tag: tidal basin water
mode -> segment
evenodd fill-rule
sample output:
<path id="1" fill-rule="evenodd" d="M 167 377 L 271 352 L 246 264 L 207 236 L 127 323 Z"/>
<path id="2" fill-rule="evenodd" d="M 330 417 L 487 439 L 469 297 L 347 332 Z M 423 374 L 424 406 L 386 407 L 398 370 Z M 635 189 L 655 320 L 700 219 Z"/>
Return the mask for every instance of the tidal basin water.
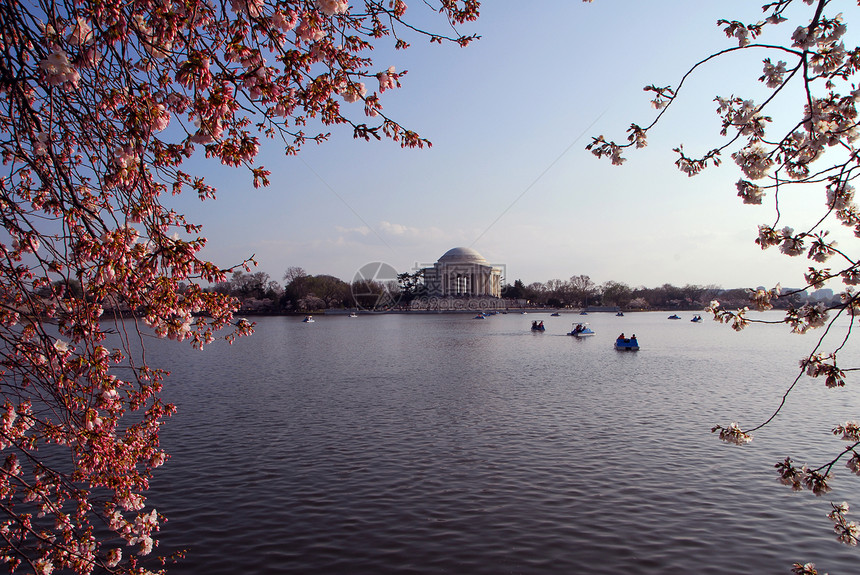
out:
<path id="1" fill-rule="evenodd" d="M 859 573 L 860 550 L 837 543 L 828 520 L 829 501 L 853 503 L 860 518 L 860 481 L 840 465 L 833 493 L 819 498 L 778 485 L 773 464 L 789 455 L 799 462 L 820 462 L 843 445 L 828 432 L 835 425 L 858 417 L 860 381 L 853 377 L 845 389 L 827 390 L 821 381 L 804 378 L 777 420 L 743 448 L 722 443 L 709 430 L 714 424 L 750 426 L 768 417 L 795 376 L 798 360 L 810 350 L 818 335 L 794 336 L 783 326 L 754 326 L 740 333 L 706 318 L 701 325 L 655 313 L 607 314 L 508 314 L 477 321 L 471 314 L 320 316 L 310 325 L 294 317 L 258 317 L 256 334 L 230 346 L 219 342 L 200 352 L 179 344 L 158 341 L 148 344 L 149 361 L 172 370 L 164 393 L 180 410 L 162 429 L 163 444 L 172 456 L 156 477 L 147 502 L 169 518 L 162 528 L 160 552 L 187 549 L 187 556 L 170 573 L 217 575 L 241 573 L 338 574 L 639 574 L 789 573 L 792 562 L 815 562 L 821 573 Z M 617 352 L 611 344 L 620 332 L 638 335 L 640 352 Z M 566 335 L 573 322 L 588 320 L 597 335 L 581 340 Z M 842 351 L 846 365 L 860 366 L 857 341 Z M 545 334 L 528 330 L 533 318 L 546 322 Z"/>

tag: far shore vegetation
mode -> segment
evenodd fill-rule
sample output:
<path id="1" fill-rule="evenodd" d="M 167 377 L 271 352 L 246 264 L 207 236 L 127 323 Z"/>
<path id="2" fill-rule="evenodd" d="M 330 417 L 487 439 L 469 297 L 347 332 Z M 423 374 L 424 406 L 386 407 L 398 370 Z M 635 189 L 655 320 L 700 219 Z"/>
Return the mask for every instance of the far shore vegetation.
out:
<path id="1" fill-rule="evenodd" d="M 380 294 L 386 294 L 395 304 L 393 310 L 406 311 L 413 308 L 413 302 L 427 296 L 420 272 L 399 274 L 396 281 L 383 282 L 362 280 L 349 283 L 331 275 L 309 275 L 301 267 L 290 267 L 280 283 L 264 272 L 251 273 L 236 271 L 229 280 L 218 283 L 207 289 L 237 298 L 241 305 L 239 314 L 305 314 L 341 309 L 372 309 Z M 655 287 L 631 286 L 622 282 L 607 281 L 597 285 L 588 275 L 575 275 L 566 280 L 557 279 L 526 284 L 520 279 L 503 286 L 502 297 L 508 309 L 556 309 L 615 308 L 626 311 L 671 310 L 703 310 L 716 298 L 725 306 L 742 308 L 750 304 L 750 287 L 725 289 L 715 285 L 692 285 L 676 286 L 668 283 Z M 797 307 L 809 302 L 831 303 L 835 296 L 830 289 L 813 291 L 784 290 L 795 293 L 772 302 L 779 308 Z"/>

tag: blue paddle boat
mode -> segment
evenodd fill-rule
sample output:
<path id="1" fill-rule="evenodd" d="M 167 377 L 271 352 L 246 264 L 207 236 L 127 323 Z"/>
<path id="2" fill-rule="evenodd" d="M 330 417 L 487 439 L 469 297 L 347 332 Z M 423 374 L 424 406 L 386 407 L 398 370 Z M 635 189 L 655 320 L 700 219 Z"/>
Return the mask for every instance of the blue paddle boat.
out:
<path id="1" fill-rule="evenodd" d="M 616 339 L 614 346 L 616 350 L 625 351 L 639 351 L 639 345 L 635 334 L 630 338 L 624 338 L 623 334 Z"/>

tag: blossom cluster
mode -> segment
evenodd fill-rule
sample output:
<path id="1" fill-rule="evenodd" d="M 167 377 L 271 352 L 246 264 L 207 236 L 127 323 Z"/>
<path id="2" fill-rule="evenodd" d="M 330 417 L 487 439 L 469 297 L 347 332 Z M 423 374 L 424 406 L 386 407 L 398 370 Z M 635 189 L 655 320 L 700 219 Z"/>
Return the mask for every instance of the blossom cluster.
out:
<path id="1" fill-rule="evenodd" d="M 860 441 L 860 426 L 857 422 L 849 421 L 835 427 L 831 432 L 835 435 L 841 435 L 841 439 L 848 441 L 855 442 Z"/>
<path id="2" fill-rule="evenodd" d="M 847 520 L 844 516 L 849 512 L 849 507 L 847 503 L 843 502 L 840 504 L 831 504 L 832 509 L 828 516 L 834 523 L 834 530 L 839 541 L 850 546 L 857 546 L 860 535 L 860 528 L 855 522 Z"/>
<path id="3" fill-rule="evenodd" d="M 772 121 L 771 118 L 761 114 L 761 107 L 756 105 L 752 100 L 744 100 L 740 98 L 726 98 L 718 97 L 714 100 L 718 102 L 717 114 L 722 117 L 723 123 L 721 134 L 726 135 L 730 127 L 734 129 L 741 135 L 748 136 L 758 139 L 764 137 L 766 124 Z M 750 176 L 753 180 L 759 177 Z"/>
<path id="4" fill-rule="evenodd" d="M 851 456 L 846 462 L 846 466 L 852 473 L 856 475 L 860 475 L 860 456 L 857 452 L 852 449 L 851 452 Z"/>
<path id="5" fill-rule="evenodd" d="M 347 0 L 316 0 L 316 7 L 320 10 L 327 16 L 332 16 L 345 13 L 349 9 L 349 4 Z"/>
<path id="6" fill-rule="evenodd" d="M 819 574 L 814 563 L 809 562 L 804 564 L 798 563 L 793 564 L 792 571 L 791 571 L 793 575 L 819 575 Z"/>
<path id="7" fill-rule="evenodd" d="M 644 91 L 654 93 L 654 97 L 651 101 L 652 107 L 656 110 L 662 110 L 675 98 L 675 92 L 671 86 L 658 87 L 654 85 L 650 85 L 643 88 Z"/>
<path id="8" fill-rule="evenodd" d="M 76 88 L 80 79 L 80 75 L 69 59 L 67 53 L 60 48 L 54 48 L 50 54 L 40 61 L 39 66 L 44 73 L 46 82 L 52 86 L 62 85 L 67 83 Z"/>
<path id="9" fill-rule="evenodd" d="M 800 368 L 805 371 L 808 376 L 813 378 L 824 377 L 826 387 L 830 388 L 845 387 L 845 372 L 837 366 L 836 357 L 836 353 L 817 353 L 800 360 Z"/>
<path id="10" fill-rule="evenodd" d="M 775 163 L 773 159 L 773 152 L 769 150 L 764 146 L 756 142 L 747 146 L 732 154 L 733 159 L 747 177 L 752 180 L 758 180 L 764 178 L 771 170 Z M 756 124 L 754 128 L 746 125 L 741 126 L 741 130 L 749 129 L 757 131 L 761 127 Z"/>
<path id="11" fill-rule="evenodd" d="M 752 441 L 752 435 L 740 429 L 737 423 L 733 422 L 725 427 L 718 425 L 712 428 L 711 432 L 719 432 L 720 439 L 728 443 L 731 443 L 737 445 L 743 445 Z"/>
<path id="12" fill-rule="evenodd" d="M 781 286 L 778 284 L 773 288 L 767 290 L 763 288 L 754 289 L 750 289 L 750 300 L 757 311 L 766 311 L 773 308 L 772 300 L 778 299 L 782 290 Z"/>
<path id="13" fill-rule="evenodd" d="M 764 66 L 763 75 L 758 79 L 765 83 L 768 88 L 776 88 L 783 84 L 787 70 L 785 61 L 779 61 L 774 65 L 769 58 L 764 59 Z"/>
<path id="14" fill-rule="evenodd" d="M 750 323 L 745 314 L 750 310 L 746 307 L 734 311 L 723 308 L 718 300 L 712 300 L 708 308 L 703 311 L 713 314 L 714 320 L 721 323 L 730 324 L 735 331 L 741 331 Z"/>
<path id="15" fill-rule="evenodd" d="M 791 326 L 793 333 L 804 334 L 810 329 L 820 328 L 826 325 L 829 319 L 829 313 L 827 307 L 822 303 L 816 303 L 814 304 L 805 304 L 799 308 L 791 308 L 786 312 L 786 316 L 784 322 Z"/>
<path id="16" fill-rule="evenodd" d="M 592 152 L 595 156 L 599 158 L 604 156 L 609 157 L 613 165 L 620 165 L 627 160 L 621 156 L 622 148 L 623 147 L 611 142 L 606 141 L 602 135 L 592 139 L 593 140 L 586 148 Z"/>
<path id="17" fill-rule="evenodd" d="M 747 204 L 760 205 L 765 194 L 763 189 L 759 186 L 747 180 L 740 179 L 736 184 L 736 187 L 738 191 L 738 196 L 742 198 L 744 203 Z"/>
<path id="18" fill-rule="evenodd" d="M 822 473 L 818 470 L 810 470 L 807 465 L 796 467 L 791 459 L 787 457 L 785 460 L 774 465 L 779 475 L 778 481 L 782 484 L 791 487 L 793 491 L 800 491 L 804 489 L 812 491 L 815 495 L 820 496 L 832 490 L 827 482 L 833 477 L 828 473 Z"/>

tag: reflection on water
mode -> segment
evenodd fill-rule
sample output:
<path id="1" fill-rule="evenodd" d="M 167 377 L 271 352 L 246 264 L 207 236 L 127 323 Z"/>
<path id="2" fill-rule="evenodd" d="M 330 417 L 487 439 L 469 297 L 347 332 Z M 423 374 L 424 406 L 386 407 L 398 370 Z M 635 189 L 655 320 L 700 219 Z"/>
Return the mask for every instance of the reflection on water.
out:
<path id="1" fill-rule="evenodd" d="M 813 561 L 832 573 L 855 571 L 857 551 L 839 544 L 830 532 L 828 499 L 790 492 L 776 483 L 772 464 L 790 454 L 798 461 L 816 461 L 841 445 L 827 434 L 833 425 L 856 417 L 860 397 L 854 389 L 825 390 L 822 384 L 806 379 L 778 419 L 743 449 L 723 444 L 709 433 L 712 424 L 752 424 L 770 415 L 813 339 L 787 334 L 784 327 L 751 329 L 738 334 L 713 322 L 667 321 L 664 313 L 625 315 L 501 315 L 478 321 L 469 315 L 318 316 L 312 325 L 295 318 L 260 318 L 255 337 L 198 352 L 161 341 L 149 346 L 173 371 L 165 393 L 180 411 L 163 429 L 163 444 L 173 456 L 155 480 L 149 502 L 169 518 L 162 531 L 161 551 L 188 548 L 188 557 L 172 573 L 276 572 L 281 573 L 577 573 L 787 573 L 793 561 Z M 614 351 L 612 343 L 619 332 L 636 333 L 643 349 L 635 353 Z M 597 335 L 583 340 L 567 336 L 571 323 L 587 318 Z M 856 484 L 848 477 L 835 483 L 834 500 L 852 499 Z M 545 334 L 528 330 L 535 316 L 547 324 Z"/>

